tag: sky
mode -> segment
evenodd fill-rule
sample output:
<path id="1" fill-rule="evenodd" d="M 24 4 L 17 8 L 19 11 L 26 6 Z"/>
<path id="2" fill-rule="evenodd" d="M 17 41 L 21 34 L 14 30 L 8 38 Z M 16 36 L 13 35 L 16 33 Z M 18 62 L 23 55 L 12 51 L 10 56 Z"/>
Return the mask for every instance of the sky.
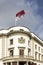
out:
<path id="1" fill-rule="evenodd" d="M 31 32 L 35 33 L 42 41 L 43 39 L 43 0 L 0 0 L 0 29 L 8 29 L 10 27 L 15 26 L 15 23 L 16 13 L 22 10 L 26 11 L 25 12 L 25 15 L 22 20 L 21 18 L 20 20 L 16 22 L 16 26 L 24 26 L 29 28 Z"/>

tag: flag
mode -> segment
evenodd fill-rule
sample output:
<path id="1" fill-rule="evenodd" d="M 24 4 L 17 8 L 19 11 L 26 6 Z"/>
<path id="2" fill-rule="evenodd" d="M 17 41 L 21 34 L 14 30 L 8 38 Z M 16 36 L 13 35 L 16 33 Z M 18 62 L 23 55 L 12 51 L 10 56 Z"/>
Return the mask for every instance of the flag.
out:
<path id="1" fill-rule="evenodd" d="M 19 21 L 21 17 L 25 15 L 25 11 L 23 10 L 19 11 L 21 12 L 16 13 L 16 22 L 18 19 Z"/>

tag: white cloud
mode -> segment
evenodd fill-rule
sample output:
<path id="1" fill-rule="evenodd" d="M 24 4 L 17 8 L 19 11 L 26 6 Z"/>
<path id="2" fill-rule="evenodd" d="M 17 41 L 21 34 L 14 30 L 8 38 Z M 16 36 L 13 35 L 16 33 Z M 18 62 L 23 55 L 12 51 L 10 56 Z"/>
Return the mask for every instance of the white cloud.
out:
<path id="1" fill-rule="evenodd" d="M 43 28 L 43 23 L 42 25 L 43 21 L 43 18 L 37 13 L 38 11 L 38 6 L 36 0 L 32 0 L 30 3 L 29 0 L 0 0 L 0 28 L 6 28 L 16 25 L 14 24 L 15 20 L 15 14 L 21 10 L 24 9 L 26 13 L 24 17 L 25 18 L 17 22 L 17 26 L 18 25 L 26 26 L 31 29 L 31 31 L 36 33 L 36 34 L 40 33 L 39 35 L 41 38 L 41 33 L 43 32 L 41 29 L 41 32 L 39 32 L 41 28 L 39 27 L 42 26 Z M 28 2 L 27 3 L 27 1 L 28 1 Z"/>

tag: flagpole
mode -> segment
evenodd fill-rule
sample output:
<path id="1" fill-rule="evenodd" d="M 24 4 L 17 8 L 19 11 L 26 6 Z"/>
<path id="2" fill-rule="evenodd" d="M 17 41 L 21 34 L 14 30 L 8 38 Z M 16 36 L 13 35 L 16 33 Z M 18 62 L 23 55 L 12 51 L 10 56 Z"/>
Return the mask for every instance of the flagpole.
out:
<path id="1" fill-rule="evenodd" d="M 19 16 L 18 18 L 17 16 L 15 19 L 15 27 L 16 25 L 18 20 L 20 20 Z"/>
<path id="2" fill-rule="evenodd" d="M 16 16 L 15 21 L 15 26 L 16 26 L 18 19 L 17 21 L 18 18 Z"/>

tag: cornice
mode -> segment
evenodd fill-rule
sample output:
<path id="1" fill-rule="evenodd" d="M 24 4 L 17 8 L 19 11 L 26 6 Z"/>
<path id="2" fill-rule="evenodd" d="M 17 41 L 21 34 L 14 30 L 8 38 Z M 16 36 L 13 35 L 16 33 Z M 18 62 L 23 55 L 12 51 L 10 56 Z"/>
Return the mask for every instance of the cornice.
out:
<path id="1" fill-rule="evenodd" d="M 24 27 L 22 28 L 23 30 L 22 31 L 18 30 L 13 30 L 13 28 L 15 28 L 14 26 L 12 29 L 10 28 L 6 30 L 1 30 L 0 33 L 0 37 L 5 36 L 9 37 L 11 35 L 19 33 L 27 34 L 30 38 L 31 39 L 33 39 L 40 43 L 40 45 L 42 45 L 43 47 L 43 41 L 41 39 L 40 40 L 38 36 L 32 33 L 31 33 L 29 29 L 28 28 Z M 28 30 L 29 30 L 29 31 L 27 31 L 23 29 L 26 28 Z M 22 26 L 18 26 L 21 28 Z"/>

